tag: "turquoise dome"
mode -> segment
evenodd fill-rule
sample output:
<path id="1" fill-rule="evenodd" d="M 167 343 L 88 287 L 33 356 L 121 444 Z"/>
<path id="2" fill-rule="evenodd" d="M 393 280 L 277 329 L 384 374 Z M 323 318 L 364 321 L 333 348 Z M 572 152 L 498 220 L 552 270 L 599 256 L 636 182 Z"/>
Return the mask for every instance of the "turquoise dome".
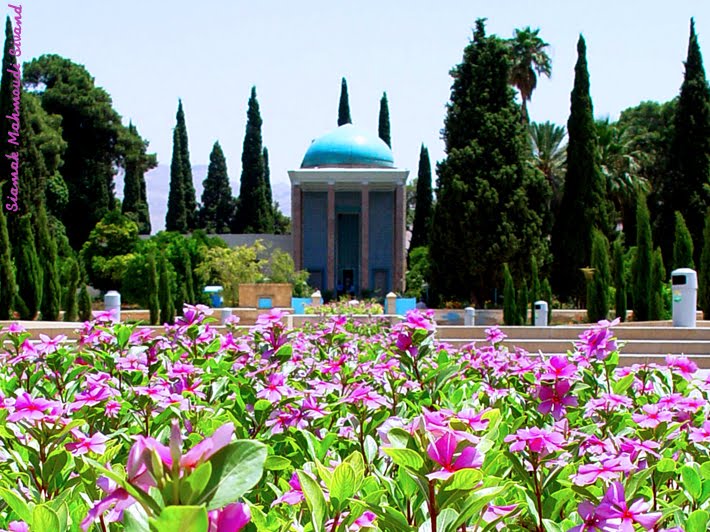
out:
<path id="1" fill-rule="evenodd" d="M 394 168 L 393 154 L 387 144 L 379 138 L 351 124 L 345 124 L 313 141 L 306 153 L 300 168 L 333 167 L 360 167 L 383 168 Z"/>

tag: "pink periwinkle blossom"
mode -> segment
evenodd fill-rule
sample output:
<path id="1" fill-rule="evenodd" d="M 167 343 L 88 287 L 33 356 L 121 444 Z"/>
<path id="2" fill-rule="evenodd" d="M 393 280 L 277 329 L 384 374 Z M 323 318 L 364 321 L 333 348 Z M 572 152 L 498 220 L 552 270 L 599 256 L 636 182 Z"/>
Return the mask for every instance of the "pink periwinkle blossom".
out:
<path id="1" fill-rule="evenodd" d="M 543 370 L 540 376 L 540 380 L 549 380 L 568 379 L 575 376 L 577 373 L 577 366 L 570 361 L 566 356 L 560 355 L 556 355 L 549 358 L 545 363 L 543 367 Z"/>
<path id="2" fill-rule="evenodd" d="M 442 468 L 426 475 L 429 480 L 437 479 L 446 481 L 449 478 L 458 470 L 472 468 L 479 468 L 483 465 L 484 456 L 474 447 L 467 444 L 458 454 L 456 451 L 459 443 L 454 434 L 447 433 L 428 446 L 427 453 L 430 458 Z"/>
<path id="3" fill-rule="evenodd" d="M 304 500 L 304 496 L 298 476 L 296 472 L 294 472 L 291 477 L 288 483 L 291 489 L 273 501 L 272 506 L 279 504 L 298 505 Z"/>
<path id="4" fill-rule="evenodd" d="M 569 394 L 569 391 L 571 386 L 569 380 L 557 380 L 554 384 L 548 385 L 542 385 L 538 387 L 538 396 L 541 402 L 538 406 L 538 411 L 544 414 L 551 413 L 555 420 L 559 420 L 565 415 L 566 407 L 571 406 L 578 406 L 577 398 Z"/>
<path id="5" fill-rule="evenodd" d="M 687 380 L 691 380 L 698 369 L 698 365 L 686 356 L 679 356 L 669 355 L 665 358 L 667 366 Z"/>
<path id="6" fill-rule="evenodd" d="M 583 486 L 593 484 L 599 479 L 609 481 L 618 479 L 622 473 L 628 473 L 635 469 L 628 456 L 623 455 L 618 457 L 611 457 L 595 463 L 581 465 L 578 470 L 577 474 L 572 476 L 573 483 L 579 486 Z"/>
<path id="7" fill-rule="evenodd" d="M 643 428 L 655 428 L 663 422 L 669 422 L 673 420 L 673 414 L 670 412 L 661 408 L 656 404 L 647 404 L 642 407 L 643 413 L 638 413 L 632 414 L 633 421 Z"/>
<path id="8" fill-rule="evenodd" d="M 251 517 L 248 505 L 239 502 L 235 502 L 224 507 L 218 510 L 213 510 L 209 512 L 209 527 L 208 532 L 238 532 L 244 528 L 250 521 Z"/>
<path id="9" fill-rule="evenodd" d="M 486 337 L 486 341 L 492 345 L 498 344 L 507 338 L 506 334 L 502 332 L 498 326 L 492 327 L 484 330 Z"/>
<path id="10" fill-rule="evenodd" d="M 662 512 L 648 512 L 650 505 L 646 500 L 640 498 L 628 505 L 625 498 L 624 487 L 621 482 L 613 482 L 608 488 L 602 501 L 596 511 L 596 513 L 610 524 L 618 526 L 617 530 L 624 532 L 634 532 L 634 524 L 639 524 L 646 530 L 652 530 L 662 516 Z"/>
<path id="11" fill-rule="evenodd" d="M 74 455 L 79 456 L 90 452 L 100 455 L 104 453 L 106 449 L 106 443 L 109 439 L 108 437 L 99 432 L 97 432 L 89 436 L 77 430 L 71 431 L 75 441 L 71 443 L 66 444 L 66 449 Z"/>
<path id="12" fill-rule="evenodd" d="M 7 418 L 8 422 L 26 421 L 33 424 L 44 421 L 49 422 L 55 421 L 62 414 L 62 404 L 58 401 L 49 400 L 39 397 L 35 398 L 26 392 L 22 391 L 18 395 L 13 404 L 9 409 L 10 413 Z"/>
<path id="13" fill-rule="evenodd" d="M 579 336 L 580 341 L 575 343 L 575 345 L 582 355 L 587 359 L 605 360 L 612 352 L 617 350 L 617 343 L 611 328 L 620 322 L 618 318 L 611 322 L 603 320 L 593 327 L 585 331 Z"/>
<path id="14" fill-rule="evenodd" d="M 504 440 L 507 443 L 511 443 L 510 448 L 510 452 L 519 452 L 527 449 L 530 452 L 541 456 L 542 457 L 563 449 L 565 442 L 564 437 L 560 432 L 543 429 L 535 427 L 529 428 L 521 428 L 514 434 L 506 436 Z"/>

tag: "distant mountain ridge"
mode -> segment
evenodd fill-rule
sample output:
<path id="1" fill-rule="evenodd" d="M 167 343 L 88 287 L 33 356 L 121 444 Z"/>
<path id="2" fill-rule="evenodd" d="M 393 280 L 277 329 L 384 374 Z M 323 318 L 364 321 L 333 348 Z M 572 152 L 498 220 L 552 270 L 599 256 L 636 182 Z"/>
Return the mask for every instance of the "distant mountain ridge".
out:
<path id="1" fill-rule="evenodd" d="M 170 179 L 170 165 L 159 165 L 146 174 L 146 186 L 149 205 L 152 233 L 164 230 Z M 278 202 L 282 212 L 290 216 L 290 186 L 286 183 L 280 182 L 272 183 L 272 193 L 274 200 Z M 198 204 L 200 201 L 203 188 L 203 182 L 207 174 L 208 165 L 192 165 L 193 178 Z M 123 198 L 123 175 L 116 177 L 116 193 L 119 198 Z M 239 181 L 230 179 L 233 194 L 237 197 L 239 190 Z"/>

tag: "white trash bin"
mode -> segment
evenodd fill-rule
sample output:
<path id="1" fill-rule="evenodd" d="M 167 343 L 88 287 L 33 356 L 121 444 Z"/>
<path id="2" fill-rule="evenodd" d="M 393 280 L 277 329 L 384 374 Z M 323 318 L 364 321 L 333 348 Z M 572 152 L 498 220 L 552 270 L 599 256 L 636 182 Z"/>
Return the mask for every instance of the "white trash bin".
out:
<path id="1" fill-rule="evenodd" d="M 548 326 L 548 302 L 543 300 L 539 300 L 534 303 L 534 307 L 535 327 L 544 327 Z"/>
<path id="2" fill-rule="evenodd" d="M 689 268 L 680 268 L 671 272 L 672 296 L 672 311 L 673 327 L 696 327 L 697 291 L 698 287 L 696 271 Z"/>

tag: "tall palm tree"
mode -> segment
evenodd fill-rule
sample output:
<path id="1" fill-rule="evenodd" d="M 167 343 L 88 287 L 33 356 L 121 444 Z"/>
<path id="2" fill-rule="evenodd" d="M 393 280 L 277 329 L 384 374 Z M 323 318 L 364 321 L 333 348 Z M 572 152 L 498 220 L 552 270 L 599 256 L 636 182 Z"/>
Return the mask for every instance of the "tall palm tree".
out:
<path id="1" fill-rule="evenodd" d="M 649 181 L 641 173 L 645 154 L 636 147 L 636 139 L 627 127 L 618 123 L 611 123 L 608 117 L 596 121 L 597 143 L 600 168 L 606 180 L 607 194 L 617 213 L 617 222 L 628 228 L 634 222 L 636 198 L 642 195 L 647 196 L 651 189 Z"/>
<path id="2" fill-rule="evenodd" d="M 555 213 L 560 205 L 562 197 L 566 162 L 566 129 L 548 121 L 543 123 L 532 123 L 529 127 L 529 133 L 534 166 L 540 170 L 546 177 L 553 192 L 550 204 L 551 211 Z"/>
<path id="3" fill-rule="evenodd" d="M 511 51 L 512 66 L 510 76 L 510 84 L 516 87 L 520 92 L 522 103 L 522 122 L 528 122 L 527 102 L 531 100 L 532 94 L 536 87 L 538 75 L 543 74 L 549 78 L 551 74 L 551 59 L 545 50 L 549 45 L 539 37 L 539 28 L 534 30 L 528 27 L 521 30 L 516 28 L 514 36 L 509 42 Z"/>

